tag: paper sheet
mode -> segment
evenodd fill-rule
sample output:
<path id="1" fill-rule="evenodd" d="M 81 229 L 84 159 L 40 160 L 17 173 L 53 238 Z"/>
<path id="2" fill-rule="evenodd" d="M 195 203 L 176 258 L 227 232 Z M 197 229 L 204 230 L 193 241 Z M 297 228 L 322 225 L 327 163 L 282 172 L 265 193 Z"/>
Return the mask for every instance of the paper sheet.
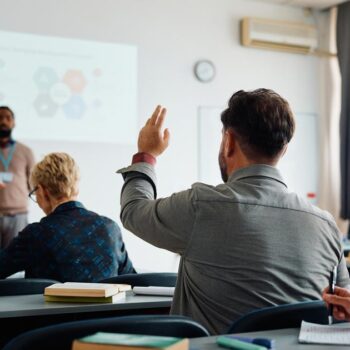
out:
<path id="1" fill-rule="evenodd" d="M 174 295 L 175 287 L 168 287 L 154 286 L 144 287 L 138 286 L 134 286 L 133 291 L 136 294 L 151 295 L 168 296 L 172 296 Z"/>
<path id="2" fill-rule="evenodd" d="M 304 343 L 326 344 L 343 345 L 350 345 L 350 324 L 349 322 L 330 325 L 323 325 L 306 322 L 302 321 L 301 327 L 299 335 L 299 342 Z"/>

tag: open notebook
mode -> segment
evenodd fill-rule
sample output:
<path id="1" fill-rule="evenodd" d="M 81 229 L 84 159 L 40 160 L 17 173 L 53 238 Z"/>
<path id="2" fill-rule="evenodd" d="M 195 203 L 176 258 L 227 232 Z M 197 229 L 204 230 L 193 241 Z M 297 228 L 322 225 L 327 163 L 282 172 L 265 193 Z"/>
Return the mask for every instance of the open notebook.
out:
<path id="1" fill-rule="evenodd" d="M 350 345 L 350 324 L 349 322 L 330 325 L 323 325 L 305 322 L 306 321 L 302 321 L 301 327 L 299 335 L 299 342 L 304 343 L 324 344 L 341 345 Z"/>

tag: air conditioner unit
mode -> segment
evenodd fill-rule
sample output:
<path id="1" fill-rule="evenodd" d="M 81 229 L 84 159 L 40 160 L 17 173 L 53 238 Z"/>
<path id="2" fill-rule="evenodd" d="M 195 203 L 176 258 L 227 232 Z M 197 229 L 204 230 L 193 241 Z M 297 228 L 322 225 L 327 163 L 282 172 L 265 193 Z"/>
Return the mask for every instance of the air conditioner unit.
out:
<path id="1" fill-rule="evenodd" d="M 299 23 L 288 22 L 254 18 L 243 18 L 241 22 L 241 41 L 242 45 L 251 47 L 267 49 L 280 50 L 289 52 L 307 54 L 316 52 L 318 45 L 318 34 L 315 26 Z"/>

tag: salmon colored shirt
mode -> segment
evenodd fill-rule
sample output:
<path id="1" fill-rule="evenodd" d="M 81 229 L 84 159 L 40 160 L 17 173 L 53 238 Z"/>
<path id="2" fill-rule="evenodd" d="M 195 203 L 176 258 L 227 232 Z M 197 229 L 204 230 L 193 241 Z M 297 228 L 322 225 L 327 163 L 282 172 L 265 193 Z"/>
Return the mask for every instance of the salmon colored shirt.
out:
<path id="1" fill-rule="evenodd" d="M 13 178 L 12 182 L 6 184 L 6 188 L 0 190 L 0 214 L 14 215 L 15 214 L 24 213 L 28 211 L 29 176 L 31 168 L 34 166 L 34 157 L 30 148 L 19 142 L 15 142 L 15 149 L 12 160 L 7 171 L 13 173 Z M 6 147 L 0 149 L 0 151 L 5 158 L 6 159 L 11 146 L 13 145 L 13 141 L 8 143 Z M 5 172 L 4 166 L 0 160 L 0 172 Z"/>

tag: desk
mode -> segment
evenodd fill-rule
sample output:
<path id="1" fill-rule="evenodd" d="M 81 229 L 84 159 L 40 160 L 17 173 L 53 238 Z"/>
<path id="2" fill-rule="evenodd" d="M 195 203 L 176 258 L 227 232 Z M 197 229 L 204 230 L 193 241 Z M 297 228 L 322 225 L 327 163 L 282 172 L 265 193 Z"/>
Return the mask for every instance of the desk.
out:
<path id="1" fill-rule="evenodd" d="M 345 257 L 349 256 L 350 250 L 350 241 L 348 240 L 347 240 L 343 242 L 343 249 Z"/>
<path id="2" fill-rule="evenodd" d="M 276 350 L 324 350 L 345 349 L 349 349 L 349 345 L 343 346 L 338 345 L 300 344 L 298 342 L 299 328 L 295 329 L 291 327 L 290 329 L 274 330 L 269 331 L 253 332 L 237 334 L 235 335 L 259 338 L 270 338 L 275 340 L 275 345 Z M 225 349 L 215 344 L 216 337 L 209 337 L 207 338 L 199 338 L 191 340 L 190 341 L 191 350 L 221 350 Z"/>
<path id="3" fill-rule="evenodd" d="M 19 334 L 28 330 L 53 324 L 85 319 L 142 314 L 168 314 L 170 309 L 172 297 L 150 296 L 146 296 L 134 295 L 131 291 L 126 293 L 126 298 L 113 303 L 99 303 L 93 304 L 81 303 L 77 304 L 73 303 L 59 303 L 45 302 L 43 295 L 32 295 L 6 296 L 0 297 L 0 329 L 6 329 L 6 332 L 0 331 L 0 348 L 10 339 Z"/>

